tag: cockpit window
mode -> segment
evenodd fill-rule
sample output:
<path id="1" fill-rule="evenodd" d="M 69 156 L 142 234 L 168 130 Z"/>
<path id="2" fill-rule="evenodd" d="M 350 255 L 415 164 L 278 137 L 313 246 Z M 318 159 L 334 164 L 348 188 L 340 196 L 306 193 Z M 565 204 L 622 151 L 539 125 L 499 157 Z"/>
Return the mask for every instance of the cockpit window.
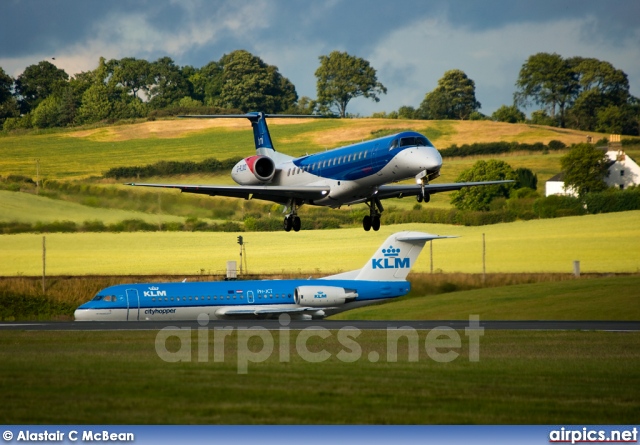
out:
<path id="1" fill-rule="evenodd" d="M 389 147 L 389 150 L 392 150 L 398 147 L 398 141 L 397 139 L 393 139 Z"/>
<path id="2" fill-rule="evenodd" d="M 413 136 L 409 137 L 404 137 L 400 139 L 400 145 L 401 147 L 410 146 L 432 146 L 432 145 L 425 137 L 421 136 Z"/>
<path id="3" fill-rule="evenodd" d="M 93 299 L 93 301 L 99 301 L 116 302 L 117 300 L 117 296 L 113 295 L 96 295 Z"/>

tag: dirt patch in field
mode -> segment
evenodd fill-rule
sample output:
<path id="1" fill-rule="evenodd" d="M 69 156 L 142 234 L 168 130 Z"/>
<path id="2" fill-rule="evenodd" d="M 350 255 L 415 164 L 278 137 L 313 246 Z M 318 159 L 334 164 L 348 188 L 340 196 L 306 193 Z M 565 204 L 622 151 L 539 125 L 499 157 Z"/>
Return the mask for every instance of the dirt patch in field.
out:
<path id="1" fill-rule="evenodd" d="M 455 144 L 459 145 L 486 142 L 493 142 L 504 141 L 509 142 L 532 143 L 540 142 L 547 143 L 552 140 L 560 140 L 568 145 L 573 143 L 586 142 L 586 138 L 589 133 L 580 131 L 524 124 L 513 124 L 498 122 L 476 121 L 449 121 L 455 131 L 440 138 L 437 145 L 442 148 Z"/>
<path id="2" fill-rule="evenodd" d="M 207 130 L 213 128 L 252 129 L 247 119 L 235 118 L 203 119 L 188 119 L 162 120 L 139 123 L 135 124 L 85 130 L 68 133 L 67 137 L 86 138 L 98 141 L 121 141 L 135 139 L 160 138 L 179 138 L 189 134 Z M 268 125 L 287 125 L 303 123 L 305 119 L 279 119 L 270 121 Z"/>
<path id="3" fill-rule="evenodd" d="M 385 129 L 396 129 L 400 131 L 404 129 L 412 129 L 425 128 L 424 121 L 400 121 L 396 122 L 386 119 L 358 119 L 360 120 L 348 121 L 347 125 L 342 127 L 323 131 L 315 134 L 312 140 L 320 146 L 333 147 L 346 142 L 356 142 L 371 138 L 374 131 Z"/>

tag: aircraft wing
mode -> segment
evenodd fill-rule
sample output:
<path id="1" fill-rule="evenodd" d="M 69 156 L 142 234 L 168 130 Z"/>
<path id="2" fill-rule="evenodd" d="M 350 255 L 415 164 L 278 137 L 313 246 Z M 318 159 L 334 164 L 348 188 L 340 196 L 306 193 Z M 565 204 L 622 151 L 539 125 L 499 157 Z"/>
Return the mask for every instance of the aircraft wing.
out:
<path id="1" fill-rule="evenodd" d="M 282 204 L 286 204 L 291 199 L 301 199 L 307 201 L 319 200 L 329 193 L 330 188 L 322 186 L 301 186 L 297 187 L 281 186 L 220 186 L 198 185 L 172 184 L 130 183 L 125 185 L 137 186 L 181 189 L 182 192 L 189 193 L 203 194 L 213 196 L 220 196 L 249 199 L 257 199 L 270 201 Z"/>
<path id="2" fill-rule="evenodd" d="M 376 196 L 381 199 L 396 198 L 407 196 L 416 196 L 420 194 L 422 189 L 422 186 L 418 184 L 410 184 L 406 185 L 384 185 L 379 187 Z M 501 180 L 497 181 L 469 182 L 434 184 L 424 185 L 424 189 L 426 193 L 431 194 L 450 191 L 459 190 L 465 187 L 495 185 L 511 183 L 516 182 L 512 180 Z"/>

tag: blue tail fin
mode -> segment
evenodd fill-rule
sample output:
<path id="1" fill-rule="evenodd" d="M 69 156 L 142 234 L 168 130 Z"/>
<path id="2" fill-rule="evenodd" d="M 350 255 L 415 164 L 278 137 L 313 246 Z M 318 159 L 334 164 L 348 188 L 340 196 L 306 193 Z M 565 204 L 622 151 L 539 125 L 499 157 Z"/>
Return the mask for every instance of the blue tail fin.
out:
<path id="1" fill-rule="evenodd" d="M 275 151 L 270 135 L 266 121 L 266 115 L 262 112 L 253 112 L 251 113 L 247 113 L 246 117 L 250 120 L 252 125 L 256 150 L 261 151 L 270 150 Z"/>

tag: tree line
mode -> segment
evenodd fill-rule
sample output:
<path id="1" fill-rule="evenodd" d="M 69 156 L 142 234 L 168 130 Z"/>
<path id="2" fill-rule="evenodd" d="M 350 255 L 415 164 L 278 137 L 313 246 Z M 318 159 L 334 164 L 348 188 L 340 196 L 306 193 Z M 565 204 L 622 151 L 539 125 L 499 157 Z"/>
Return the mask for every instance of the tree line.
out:
<path id="1" fill-rule="evenodd" d="M 179 114 L 180 110 L 198 110 L 207 112 L 234 113 L 259 110 L 270 113 L 305 114 L 320 113 L 345 117 L 347 102 L 356 97 L 362 96 L 378 101 L 378 95 L 387 91 L 377 79 L 375 71 L 366 60 L 338 51 L 320 57 L 320 66 L 316 72 L 318 80 L 318 100 L 298 96 L 293 82 L 280 73 L 278 67 L 266 63 L 260 58 L 244 50 L 236 50 L 200 68 L 189 66 L 178 66 L 170 57 L 163 57 L 153 62 L 141 59 L 129 58 L 107 60 L 101 56 L 96 70 L 70 75 L 47 60 L 30 66 L 14 80 L 0 66 L 0 122 L 5 130 L 36 127 L 40 128 L 57 127 L 153 116 L 160 111 L 169 109 Z"/>
<path id="2" fill-rule="evenodd" d="M 199 68 L 178 65 L 168 56 L 152 62 L 131 57 L 107 60 L 101 57 L 97 69 L 71 76 L 48 61 L 29 66 L 14 80 L 0 66 L 0 123 L 5 131 L 20 128 L 42 128 L 85 124 L 97 122 L 175 114 L 182 112 L 233 113 L 260 110 L 270 113 L 319 114 L 347 117 L 347 104 L 354 98 L 362 97 L 377 101 L 388 90 L 377 78 L 377 73 L 367 60 L 338 50 L 320 57 L 316 75 L 317 98 L 299 97 L 294 84 L 273 66 L 245 50 L 236 50 Z M 377 117 L 411 119 L 490 119 L 511 123 L 528 121 L 520 107 L 542 107 L 532 111 L 528 122 L 583 130 L 634 135 L 640 134 L 640 100 L 629 93 L 628 75 L 608 62 L 593 58 L 573 57 L 566 59 L 557 54 L 539 53 L 529 57 L 522 66 L 515 84 L 514 103 L 499 108 L 489 117 L 479 112 L 481 105 L 475 95 L 475 82 L 459 69 L 446 71 L 434 90 L 427 92 L 419 107 L 403 106 L 396 111 L 373 114 Z"/>

